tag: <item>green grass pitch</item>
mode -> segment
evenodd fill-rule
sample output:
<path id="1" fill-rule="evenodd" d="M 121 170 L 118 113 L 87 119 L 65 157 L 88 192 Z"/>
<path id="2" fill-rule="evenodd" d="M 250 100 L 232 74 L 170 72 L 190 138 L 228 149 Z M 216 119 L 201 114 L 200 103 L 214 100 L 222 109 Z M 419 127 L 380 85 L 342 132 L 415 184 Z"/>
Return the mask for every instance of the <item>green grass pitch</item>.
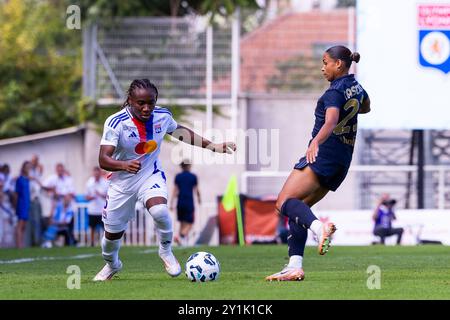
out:
<path id="1" fill-rule="evenodd" d="M 91 280 L 103 265 L 100 248 L 8 249 L 0 249 L 0 299 L 142 299 L 175 300 L 203 299 L 207 300 L 224 299 L 240 300 L 261 299 L 279 300 L 316 299 L 450 299 L 450 247 L 434 246 L 396 247 L 392 246 L 350 247 L 332 247 L 327 255 L 319 257 L 315 247 L 307 247 L 304 260 L 305 280 L 300 282 L 265 282 L 264 277 L 281 269 L 287 261 L 287 247 L 283 245 L 255 245 L 246 247 L 232 246 L 175 248 L 175 252 L 184 270 L 184 263 L 189 255 L 197 251 L 207 251 L 213 253 L 221 263 L 222 270 L 218 282 L 192 283 L 185 278 L 184 271 L 178 278 L 170 278 L 165 272 L 155 248 L 141 247 L 123 247 L 120 254 L 125 268 L 111 281 L 94 284 Z M 379 266 L 381 273 L 381 288 L 369 290 L 367 286 L 368 278 L 367 268 L 372 265 Z M 71 265 L 78 265 L 81 271 L 80 289 L 67 289 L 67 282 L 69 275 L 66 269 Z M 23 259 L 21 263 L 9 263 L 18 259 Z"/>

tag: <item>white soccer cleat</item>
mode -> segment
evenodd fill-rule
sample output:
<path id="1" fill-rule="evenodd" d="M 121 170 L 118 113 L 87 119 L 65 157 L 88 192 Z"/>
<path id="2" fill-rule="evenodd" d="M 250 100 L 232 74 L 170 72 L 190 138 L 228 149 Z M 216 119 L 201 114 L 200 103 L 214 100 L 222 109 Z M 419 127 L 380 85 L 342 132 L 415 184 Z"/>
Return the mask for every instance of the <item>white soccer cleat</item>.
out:
<path id="1" fill-rule="evenodd" d="M 290 267 L 286 266 L 283 270 L 279 272 L 266 277 L 265 280 L 268 281 L 300 281 L 304 280 L 305 276 L 304 272 L 302 268 Z"/>
<path id="2" fill-rule="evenodd" d="M 181 274 L 181 267 L 178 261 L 171 251 L 170 251 L 166 253 L 159 252 L 159 255 L 163 262 L 166 270 L 169 275 L 173 277 L 175 277 Z"/>
<path id="3" fill-rule="evenodd" d="M 94 282 L 101 281 L 106 281 L 111 279 L 115 274 L 121 270 L 123 265 L 121 261 L 119 260 L 118 266 L 115 268 L 113 268 L 107 263 L 102 269 L 93 279 Z"/>

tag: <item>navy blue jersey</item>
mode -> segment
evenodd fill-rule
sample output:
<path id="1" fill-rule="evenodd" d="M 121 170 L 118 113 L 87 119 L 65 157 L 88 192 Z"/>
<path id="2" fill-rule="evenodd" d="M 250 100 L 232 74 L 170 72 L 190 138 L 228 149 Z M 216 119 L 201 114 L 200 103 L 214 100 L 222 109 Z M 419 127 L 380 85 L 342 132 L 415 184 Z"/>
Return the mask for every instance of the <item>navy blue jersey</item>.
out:
<path id="1" fill-rule="evenodd" d="M 353 74 L 338 78 L 332 81 L 328 90 L 319 98 L 315 111 L 315 124 L 312 133 L 313 139 L 325 123 L 325 118 L 326 110 L 331 107 L 339 108 L 340 111 L 338 124 L 328 139 L 319 146 L 319 157 L 324 157 L 329 159 L 333 159 L 338 163 L 349 166 L 351 161 L 357 132 L 357 117 L 359 109 L 364 100 L 368 98 L 367 93 L 355 79 Z"/>
<path id="2" fill-rule="evenodd" d="M 197 185 L 197 179 L 196 175 L 188 171 L 184 171 L 176 175 L 175 182 L 179 190 L 177 207 L 185 207 L 194 208 L 193 192 L 193 188 Z"/>

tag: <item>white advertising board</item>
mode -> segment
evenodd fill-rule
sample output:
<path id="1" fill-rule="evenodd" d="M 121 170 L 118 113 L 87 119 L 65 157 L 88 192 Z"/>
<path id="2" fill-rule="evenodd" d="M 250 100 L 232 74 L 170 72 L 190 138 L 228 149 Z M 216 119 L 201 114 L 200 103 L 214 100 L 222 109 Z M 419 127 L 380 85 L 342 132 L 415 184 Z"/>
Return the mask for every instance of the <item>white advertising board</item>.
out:
<path id="1" fill-rule="evenodd" d="M 450 129 L 450 0 L 404 0 L 400 1 L 384 0 L 358 0 L 356 12 L 357 25 L 356 40 L 356 50 L 362 55 L 356 70 L 357 78 L 367 91 L 371 99 L 372 110 L 369 114 L 358 117 L 359 127 L 369 129 Z"/>
<path id="2" fill-rule="evenodd" d="M 416 245 L 421 240 L 439 241 L 446 245 L 450 245 L 450 210 L 399 210 L 395 212 L 397 219 L 393 223 L 393 227 L 402 227 L 404 230 L 401 245 Z M 338 229 L 333 237 L 332 245 L 370 245 L 374 241 L 379 241 L 378 237 L 373 235 L 373 231 L 374 223 L 372 219 L 373 210 L 357 210 L 341 211 L 315 211 L 314 214 L 322 221 L 330 221 L 335 223 Z M 396 235 L 386 239 L 386 245 L 394 245 L 396 241 Z M 313 245 L 317 244 L 309 233 L 307 245 Z"/>

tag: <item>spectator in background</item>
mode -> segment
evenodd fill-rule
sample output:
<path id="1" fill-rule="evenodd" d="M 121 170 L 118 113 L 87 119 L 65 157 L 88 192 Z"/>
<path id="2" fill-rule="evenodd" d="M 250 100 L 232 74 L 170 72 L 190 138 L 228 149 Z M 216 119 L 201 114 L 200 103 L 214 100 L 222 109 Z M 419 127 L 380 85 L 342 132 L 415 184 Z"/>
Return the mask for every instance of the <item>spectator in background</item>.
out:
<path id="1" fill-rule="evenodd" d="M 41 247 L 48 248 L 53 247 L 53 241 L 55 241 L 58 235 L 64 235 L 65 239 L 65 245 L 74 245 L 75 243 L 73 232 L 73 222 L 74 212 L 71 203 L 73 199 L 70 194 L 66 194 L 62 199 L 58 201 L 53 215 L 49 226 L 44 234 L 44 241 Z"/>
<path id="2" fill-rule="evenodd" d="M 198 187 L 198 180 L 196 175 L 190 172 L 191 168 L 191 164 L 185 159 L 180 165 L 182 172 L 176 175 L 174 188 L 172 197 L 171 198 L 171 210 L 174 210 L 174 202 L 177 198 L 177 218 L 180 223 L 179 236 L 175 239 L 180 245 L 184 246 L 188 244 L 188 236 L 194 222 L 194 214 L 195 210 L 193 193 L 196 192 L 198 204 L 201 205 L 201 199 Z"/>
<path id="3" fill-rule="evenodd" d="M 91 238 L 91 246 L 95 245 L 95 232 L 97 228 L 104 228 L 102 220 L 102 212 L 105 205 L 108 186 L 108 182 L 102 175 L 101 169 L 98 167 L 94 167 L 93 172 L 93 176 L 88 179 L 86 186 L 87 191 L 86 194 L 86 198 L 89 202 L 88 209 L 89 223 Z M 100 233 L 97 233 L 97 237 L 100 241 Z"/>
<path id="4" fill-rule="evenodd" d="M 4 180 L 0 176 L 0 248 L 5 244 L 5 238 L 7 238 L 8 229 L 15 227 L 16 219 L 14 212 L 14 210 L 12 206 L 9 198 L 3 191 L 4 184 Z"/>
<path id="5" fill-rule="evenodd" d="M 40 185 L 43 189 L 49 193 L 52 199 L 51 210 L 50 216 L 52 216 L 58 202 L 63 199 L 63 197 L 67 195 L 73 200 L 75 195 L 75 190 L 73 180 L 68 173 L 65 168 L 63 164 L 59 163 L 56 166 L 56 174 L 52 175 L 45 180 L 44 183 Z M 48 222 L 45 226 L 47 227 Z"/>
<path id="6" fill-rule="evenodd" d="M 16 230 L 16 244 L 17 248 L 22 248 L 25 246 L 24 241 L 25 231 L 28 219 L 29 219 L 29 212 L 31 199 L 30 194 L 30 182 L 29 173 L 31 166 L 30 161 L 25 161 L 22 165 L 20 176 L 17 178 L 15 186 L 15 195 L 14 199 L 16 210 L 16 214 L 18 218 L 18 222 Z"/>
<path id="7" fill-rule="evenodd" d="M 42 224 L 42 217 L 41 194 L 41 183 L 43 170 L 43 166 L 39 162 L 39 157 L 34 154 L 30 162 L 31 163 L 30 172 L 30 190 L 31 194 L 30 213 L 30 218 L 29 222 L 30 228 L 30 239 L 31 245 L 39 246 L 41 243 L 41 236 L 43 231 Z"/>
<path id="8" fill-rule="evenodd" d="M 388 194 L 384 194 L 381 198 L 377 207 L 374 212 L 373 217 L 375 224 L 373 234 L 380 237 L 381 244 L 385 244 L 385 238 L 393 235 L 397 235 L 397 244 L 398 246 L 401 242 L 402 235 L 405 229 L 401 228 L 392 228 L 392 221 L 397 219 L 393 210 L 396 203 L 396 199 L 391 199 Z"/>
<path id="9" fill-rule="evenodd" d="M 3 186 L 3 191 L 9 198 L 12 203 L 14 201 L 13 200 L 15 185 L 12 178 L 10 174 L 10 169 L 9 165 L 5 163 L 1 166 L 0 175 L 0 179 L 2 179 L 4 183 Z"/>

